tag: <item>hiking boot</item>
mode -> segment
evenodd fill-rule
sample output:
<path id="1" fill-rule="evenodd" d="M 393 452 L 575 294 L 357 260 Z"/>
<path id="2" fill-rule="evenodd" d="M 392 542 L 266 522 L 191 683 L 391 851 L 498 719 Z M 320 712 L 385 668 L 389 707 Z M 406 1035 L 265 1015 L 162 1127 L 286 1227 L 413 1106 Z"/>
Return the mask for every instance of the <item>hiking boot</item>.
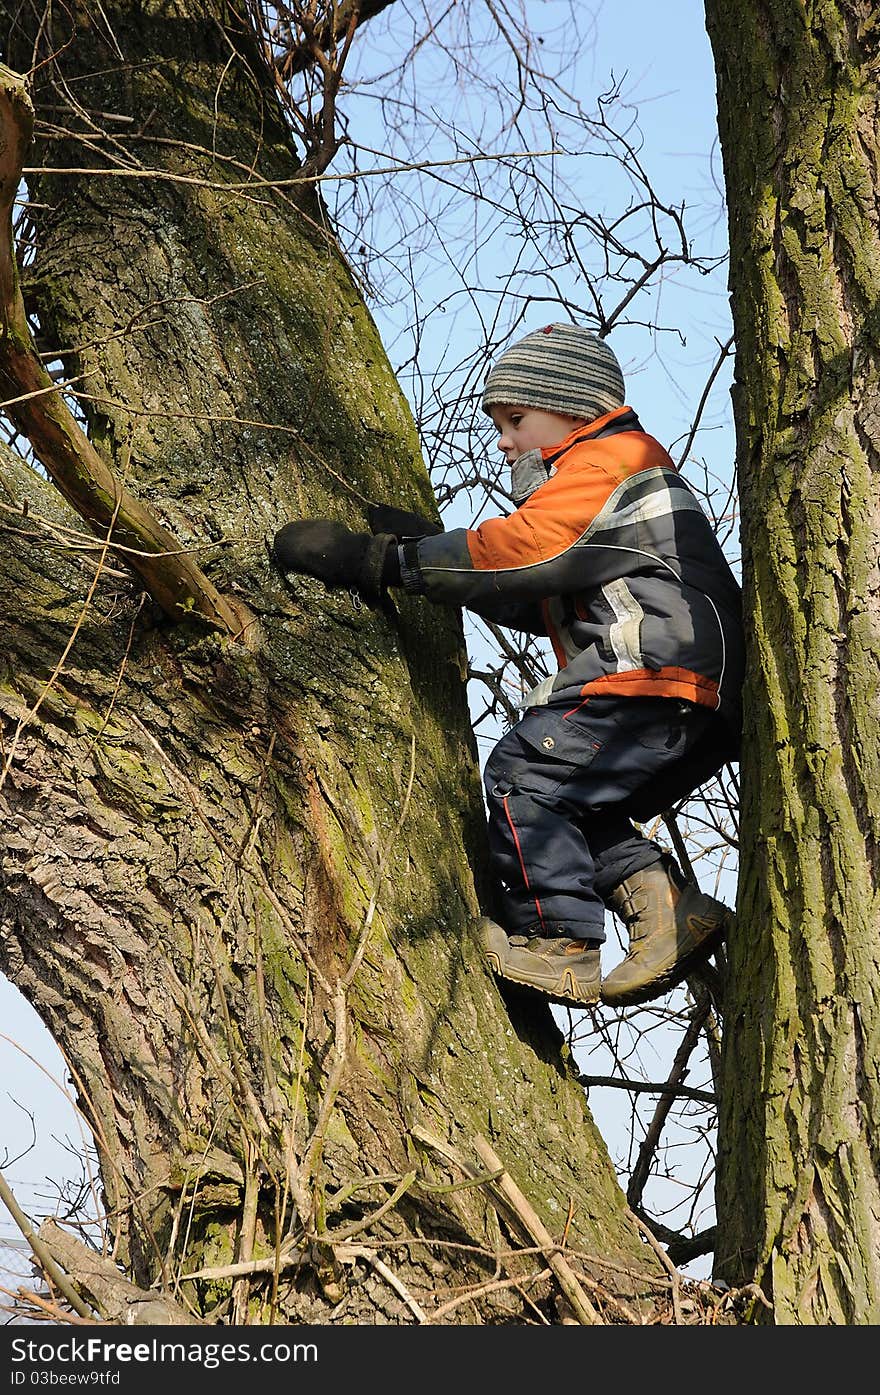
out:
<path id="1" fill-rule="evenodd" d="M 486 959 L 493 972 L 513 982 L 536 989 L 554 1001 L 567 1004 L 586 1005 L 596 1003 L 601 992 L 600 945 L 589 941 L 572 939 L 564 934 L 554 937 L 519 935 L 510 936 L 491 919 L 484 917 L 479 924 L 479 935 Z"/>
<path id="2" fill-rule="evenodd" d="M 615 1006 L 639 1004 L 661 995 L 683 980 L 696 965 L 707 957 L 724 936 L 732 922 L 732 912 L 724 904 L 702 892 L 696 884 L 686 879 L 671 857 L 665 856 L 663 860 L 635 873 L 617 887 L 608 899 L 609 906 L 627 926 L 630 946 L 626 957 L 603 981 L 601 994 L 603 1002 Z"/>

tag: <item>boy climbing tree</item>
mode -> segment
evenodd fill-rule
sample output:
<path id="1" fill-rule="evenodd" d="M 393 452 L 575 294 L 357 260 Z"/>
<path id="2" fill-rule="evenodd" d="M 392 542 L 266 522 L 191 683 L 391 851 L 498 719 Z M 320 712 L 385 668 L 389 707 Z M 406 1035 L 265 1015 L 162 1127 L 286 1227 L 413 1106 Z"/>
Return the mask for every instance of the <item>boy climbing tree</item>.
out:
<path id="1" fill-rule="evenodd" d="M 440 530 L 435 523 L 381 504 L 368 514 L 372 533 L 358 533 L 330 520 L 291 521 L 277 532 L 272 551 L 281 570 L 310 574 L 332 585 L 354 586 L 375 600 L 391 585 L 438 603 L 459 605 L 515 629 L 550 636 L 559 670 L 528 694 L 522 719 L 500 739 L 485 766 L 490 854 L 498 888 L 498 920 L 483 918 L 479 933 L 494 972 L 564 1003 L 624 1006 L 655 998 L 681 981 L 721 941 L 731 917 L 728 908 L 687 879 L 673 857 L 637 827 L 692 792 L 738 755 L 743 667 L 740 590 L 704 510 L 662 446 L 645 432 L 626 398 L 620 362 L 605 341 L 579 325 L 555 323 L 528 334 L 501 354 L 486 379 L 481 404 L 500 432 L 499 446 L 510 466 L 514 511 L 470 529 Z M 629 952 L 603 981 L 600 962 L 606 907 L 628 927 Z"/>

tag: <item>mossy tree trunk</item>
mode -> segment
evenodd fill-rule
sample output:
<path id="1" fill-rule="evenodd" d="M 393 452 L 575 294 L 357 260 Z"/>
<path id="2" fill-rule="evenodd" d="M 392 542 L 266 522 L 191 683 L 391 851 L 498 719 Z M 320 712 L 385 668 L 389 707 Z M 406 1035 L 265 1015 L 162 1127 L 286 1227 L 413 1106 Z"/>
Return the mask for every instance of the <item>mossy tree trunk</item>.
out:
<path id="1" fill-rule="evenodd" d="M 4 745 L 0 965 L 48 1023 L 64 1054 L 95 1137 L 115 1254 L 138 1285 L 160 1282 L 197 1320 L 411 1322 L 459 1284 L 540 1270 L 542 1260 L 501 1258 L 510 1243 L 483 1186 L 467 1184 L 467 1168 L 485 1172 L 473 1140 L 486 1137 L 554 1235 L 591 1254 L 588 1273 L 648 1311 L 660 1266 L 632 1220 L 549 1011 L 530 999 L 503 1001 L 474 946 L 472 920 L 485 899 L 483 817 L 475 745 L 468 720 L 460 617 L 413 601 L 375 610 L 305 579 L 286 585 L 268 562 L 266 542 L 288 517 L 328 515 L 364 528 L 366 501 L 380 498 L 423 511 L 434 507 L 413 423 L 364 304 L 314 195 L 291 183 L 298 171 L 272 86 L 254 45 L 222 6 L 180 3 L 74 8 L 43 26 L 40 11 L 9 11 L 3 58 L 15 69 L 53 52 L 32 81 L 38 133 L 32 165 L 94 171 L 31 177 L 37 255 L 25 274 L 25 301 L 38 311 L 43 344 L 77 381 L 92 443 L 223 593 L 251 610 L 243 642 L 192 617 L 173 624 L 114 555 L 93 586 L 99 556 L 75 532 L 85 527 L 51 483 L 7 450 L 0 465 L 4 502 L 29 505 L 29 518 L 5 519 L 0 578 L 4 639 L 0 692 Z M 521 1320 L 532 1298 L 559 1318 L 546 1280 L 529 1297 L 495 1282 L 481 1300 L 451 1309 L 445 1321 Z M 269 1259 L 259 1274 L 223 1272 Z"/>
<path id="2" fill-rule="evenodd" d="M 756 1277 L 772 1300 L 776 1323 L 854 1324 L 880 1322 L 880 905 L 878 901 L 880 785 L 878 746 L 880 395 L 880 264 L 878 147 L 880 27 L 876 5 L 860 0 L 807 5 L 800 0 L 748 0 L 733 6 L 706 0 L 707 23 L 715 54 L 731 245 L 731 286 L 737 348 L 734 396 L 741 492 L 744 589 L 750 626 L 738 931 L 731 950 L 731 987 L 726 1012 L 718 1187 L 719 1230 L 717 1272 L 736 1284 Z"/>

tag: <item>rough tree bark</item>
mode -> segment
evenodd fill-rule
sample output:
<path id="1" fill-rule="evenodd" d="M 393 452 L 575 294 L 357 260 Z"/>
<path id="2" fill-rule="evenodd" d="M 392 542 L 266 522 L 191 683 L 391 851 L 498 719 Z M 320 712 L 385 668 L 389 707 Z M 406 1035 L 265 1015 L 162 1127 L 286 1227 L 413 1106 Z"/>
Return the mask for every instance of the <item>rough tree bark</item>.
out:
<path id="1" fill-rule="evenodd" d="M 115 554 L 93 587 L 100 552 L 54 484 L 7 450 L 0 461 L 3 757 L 0 967 L 34 1005 L 62 1048 L 97 1146 L 115 1256 L 140 1294 L 154 1283 L 198 1321 L 415 1322 L 457 1285 L 486 1282 L 487 1292 L 446 1312 L 444 1322 L 534 1321 L 533 1302 L 554 1322 L 584 1298 L 582 1283 L 563 1300 L 565 1266 L 520 1253 L 525 1239 L 486 1181 L 486 1140 L 589 1289 L 591 1279 L 647 1316 L 663 1269 L 633 1222 L 550 1013 L 529 997 L 503 1000 L 476 953 L 471 923 L 485 897 L 482 800 L 465 696 L 463 635 L 457 615 L 411 602 L 374 610 L 304 579 L 286 585 L 268 563 L 266 541 L 286 518 L 326 514 L 363 527 L 365 501 L 381 498 L 424 511 L 434 506 L 412 421 L 369 316 L 313 193 L 292 183 L 298 171 L 270 78 L 249 35 L 221 4 L 115 2 L 44 15 L 40 5 L 7 12 L 3 58 L 17 71 L 30 69 L 38 135 L 30 165 L 93 172 L 30 176 L 37 249 L 24 277 L 25 303 L 39 314 L 40 344 L 76 376 L 92 446 L 196 561 L 220 595 L 245 602 L 254 616 L 243 641 L 192 616 L 173 623 Z"/>
<path id="2" fill-rule="evenodd" d="M 880 780 L 878 741 L 880 411 L 878 405 L 880 270 L 878 146 L 880 21 L 871 1 L 748 0 L 734 6 L 707 0 L 706 14 L 717 66 L 719 119 L 730 220 L 732 298 L 737 348 L 734 397 L 741 491 L 744 590 L 751 644 L 743 766 L 742 853 L 737 937 L 730 947 L 731 989 L 726 1009 L 719 1147 L 717 1273 L 737 1284 L 756 1277 L 773 1302 L 776 1323 L 876 1323 L 880 1318 L 880 909 L 878 903 Z"/>

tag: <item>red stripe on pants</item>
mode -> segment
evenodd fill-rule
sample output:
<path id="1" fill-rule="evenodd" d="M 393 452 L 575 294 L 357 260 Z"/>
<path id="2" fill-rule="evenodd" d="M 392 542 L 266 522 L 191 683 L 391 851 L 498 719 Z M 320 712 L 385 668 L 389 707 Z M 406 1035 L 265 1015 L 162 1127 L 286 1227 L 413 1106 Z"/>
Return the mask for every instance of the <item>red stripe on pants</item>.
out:
<path id="1" fill-rule="evenodd" d="M 523 856 L 520 841 L 508 806 L 508 796 L 503 796 L 503 804 L 505 813 L 515 844 L 525 885 L 529 891 L 531 888 Z M 546 929 L 542 910 L 538 898 L 534 897 L 534 903 L 542 928 Z"/>

